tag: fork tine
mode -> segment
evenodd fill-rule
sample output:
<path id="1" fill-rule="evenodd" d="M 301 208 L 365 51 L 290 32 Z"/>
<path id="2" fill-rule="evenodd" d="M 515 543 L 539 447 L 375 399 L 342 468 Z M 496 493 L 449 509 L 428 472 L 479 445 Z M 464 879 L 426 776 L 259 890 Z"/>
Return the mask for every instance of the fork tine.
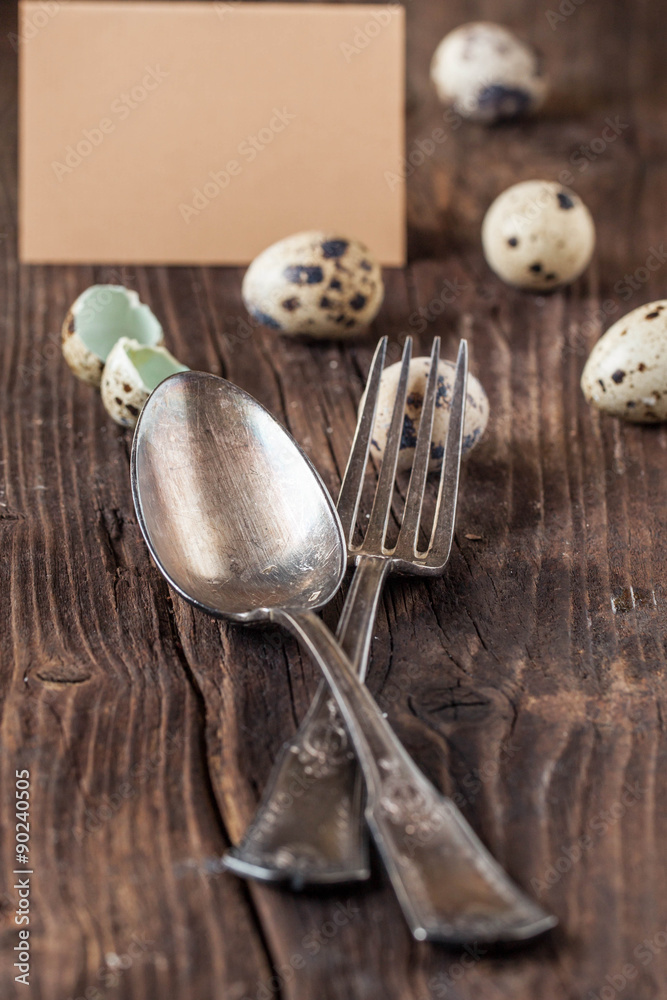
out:
<path id="1" fill-rule="evenodd" d="M 412 338 L 407 336 L 404 348 L 398 386 L 378 482 L 363 547 L 378 555 L 382 551 L 391 509 L 397 463 L 403 432 L 409 368 L 412 350 Z"/>
<path id="2" fill-rule="evenodd" d="M 423 403 L 412 469 L 406 497 L 403 517 L 394 556 L 410 560 L 414 558 L 417 550 L 418 531 L 431 452 L 431 443 L 435 409 L 440 347 L 440 337 L 434 337 L 429 372 Z"/>
<path id="3" fill-rule="evenodd" d="M 337 508 L 344 530 L 347 546 L 351 545 L 361 496 L 377 405 L 381 375 L 384 365 L 388 338 L 384 336 L 378 343 L 371 365 L 367 381 L 362 411 L 357 423 L 354 439 L 338 497 Z"/>
<path id="4" fill-rule="evenodd" d="M 461 461 L 467 389 L 468 361 L 468 348 L 466 339 L 462 339 L 460 343 L 455 373 L 454 387 L 445 449 L 433 526 L 428 553 L 429 559 L 443 566 L 449 558 L 453 541 Z"/>

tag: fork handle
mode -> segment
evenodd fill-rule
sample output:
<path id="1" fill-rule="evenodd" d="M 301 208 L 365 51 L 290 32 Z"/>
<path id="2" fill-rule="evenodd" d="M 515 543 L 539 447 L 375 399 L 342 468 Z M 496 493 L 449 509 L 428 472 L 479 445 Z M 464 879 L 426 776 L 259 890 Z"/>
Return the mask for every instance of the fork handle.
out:
<path id="1" fill-rule="evenodd" d="M 327 683 L 323 681 L 297 733 L 282 748 L 257 811 L 240 844 L 225 855 L 225 865 L 240 875 L 273 882 L 289 882 L 295 889 L 314 884 L 349 882 L 367 879 L 370 873 L 363 803 L 363 783 L 347 731 Z M 338 625 L 337 640 L 362 681 L 365 677 L 378 602 L 389 567 L 389 560 L 360 554 Z"/>
<path id="2" fill-rule="evenodd" d="M 550 928 L 557 922 L 526 896 L 510 880 L 469 827 L 453 802 L 440 794 L 415 765 L 388 724 L 367 688 L 363 685 L 328 629 L 313 612 L 279 612 L 272 617 L 288 626 L 309 649 L 325 675 L 349 731 L 366 783 L 368 797 L 366 816 L 409 925 L 416 940 L 437 940 L 451 943 L 482 942 L 525 939 Z"/>

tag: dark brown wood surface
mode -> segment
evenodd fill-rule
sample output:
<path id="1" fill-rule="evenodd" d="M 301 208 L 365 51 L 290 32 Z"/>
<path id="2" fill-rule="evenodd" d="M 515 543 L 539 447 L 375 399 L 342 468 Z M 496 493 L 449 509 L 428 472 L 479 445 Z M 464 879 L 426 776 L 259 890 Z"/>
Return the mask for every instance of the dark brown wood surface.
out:
<path id="1" fill-rule="evenodd" d="M 440 36 L 466 19 L 502 20 L 542 47 L 554 80 L 551 102 L 535 121 L 489 130 L 467 125 L 449 133 L 408 179 L 410 265 L 387 275 L 387 298 L 370 337 L 348 345 L 295 343 L 260 328 L 247 336 L 238 269 L 19 267 L 16 260 L 16 55 L 6 35 L 16 29 L 14 3 L 0 6 L 0 424 L 2 463 L 0 502 L 0 995 L 3 999 L 208 1000 L 427 1000 L 446 996 L 466 1000 L 649 1000 L 667 993 L 666 606 L 667 430 L 622 425 L 588 410 L 577 385 L 587 351 L 611 319 L 667 292 L 667 86 L 664 0 L 408 0 L 408 150 L 441 124 L 442 114 L 428 83 L 429 58 Z M 389 582 L 378 619 L 369 683 L 412 752 L 439 786 L 457 796 L 468 819 L 511 874 L 561 919 L 549 938 L 509 953 L 459 952 L 412 942 L 381 872 L 363 889 L 304 897 L 244 883 L 221 871 L 219 856 L 244 831 L 282 740 L 293 731 L 318 683 L 316 668 L 284 633 L 217 624 L 169 595 L 140 538 L 127 481 L 130 435 L 106 418 L 98 394 L 71 377 L 56 343 L 67 305 L 90 283 L 112 279 L 134 287 L 163 321 L 171 350 L 191 366 L 225 375 L 254 394 L 291 429 L 335 493 L 350 442 L 362 385 L 376 338 L 387 332 L 395 351 L 425 308 L 420 354 L 439 333 L 449 357 L 463 332 L 470 340 L 472 370 L 488 389 L 492 416 L 487 436 L 466 467 L 454 554 L 443 580 Z M 599 240 L 594 265 L 572 288 L 547 298 L 525 295 L 501 285 L 483 264 L 479 236 L 481 217 L 493 197 L 513 181 L 535 177 L 557 178 L 565 169 L 594 214 Z M 15 984 L 14 771 L 31 773 L 31 985 Z M 600 142 L 608 117 L 619 126 L 614 142 Z"/>

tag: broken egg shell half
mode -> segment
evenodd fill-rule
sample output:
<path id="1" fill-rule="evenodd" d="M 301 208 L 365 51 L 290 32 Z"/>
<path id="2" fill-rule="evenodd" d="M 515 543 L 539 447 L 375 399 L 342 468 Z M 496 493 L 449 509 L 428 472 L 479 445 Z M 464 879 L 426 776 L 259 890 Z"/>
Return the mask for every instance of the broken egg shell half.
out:
<path id="1" fill-rule="evenodd" d="M 590 263 L 595 245 L 595 226 L 590 212 L 579 196 L 559 183 L 541 180 L 529 180 L 512 185 L 498 196 L 486 213 L 482 227 L 482 241 L 485 258 L 493 271 L 508 284 L 530 291 L 548 291 L 576 280 Z"/>
<path id="2" fill-rule="evenodd" d="M 585 365 L 581 380 L 581 387 L 587 401 L 602 411 L 632 422 L 655 423 L 667 420 L 667 299 L 652 302 L 633 310 L 611 326 L 596 343 Z"/>
<path id="3" fill-rule="evenodd" d="M 322 231 L 306 231 L 286 238 L 267 248 L 253 260 L 243 279 L 242 296 L 249 313 L 260 323 L 283 334 L 307 336 L 317 338 L 345 338 L 363 332 L 375 318 L 383 301 L 384 291 L 381 268 L 366 246 L 358 240 Z"/>
<path id="4" fill-rule="evenodd" d="M 69 310 L 62 328 L 62 351 L 68 366 L 77 377 L 88 384 L 99 387 L 105 362 L 113 347 L 121 337 L 128 337 L 146 346 L 156 346 L 163 343 L 163 331 L 161 325 L 148 306 L 140 302 L 137 292 L 118 285 L 92 285 L 78 297 Z"/>
<path id="5" fill-rule="evenodd" d="M 422 409 L 431 362 L 430 357 L 421 357 L 410 360 L 405 413 L 397 468 L 399 472 L 406 471 L 412 467 Z M 441 359 L 439 364 L 429 472 L 441 469 L 447 435 L 456 368 L 453 362 Z M 400 377 L 401 361 L 384 369 L 381 378 L 376 415 L 371 443 L 371 455 L 381 458 L 384 454 Z M 488 398 L 481 384 L 475 376 L 468 375 L 462 453 L 465 457 L 480 440 L 486 428 L 489 416 Z"/>
<path id="6" fill-rule="evenodd" d="M 110 351 L 103 372 L 101 384 L 102 401 L 108 413 L 119 425 L 133 428 L 145 403 L 152 391 L 166 378 L 176 373 L 189 370 L 187 366 L 183 365 L 163 346 L 147 346 L 136 340 L 122 337 Z"/>
<path id="7" fill-rule="evenodd" d="M 504 26 L 490 22 L 473 22 L 460 26 L 445 36 L 436 49 L 431 64 L 431 79 L 442 103 L 452 106 L 461 117 L 488 124 L 529 114 L 542 105 L 548 89 L 548 82 L 544 73 L 540 54 L 531 46 L 522 41 Z"/>

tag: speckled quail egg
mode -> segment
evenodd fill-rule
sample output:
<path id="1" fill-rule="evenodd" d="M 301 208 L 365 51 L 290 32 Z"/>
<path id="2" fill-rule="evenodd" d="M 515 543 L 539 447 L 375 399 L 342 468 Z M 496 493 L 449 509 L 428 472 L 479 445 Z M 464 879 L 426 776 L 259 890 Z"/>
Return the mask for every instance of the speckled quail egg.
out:
<path id="1" fill-rule="evenodd" d="M 409 369 L 405 415 L 397 468 L 399 472 L 409 470 L 413 463 L 418 431 L 431 361 L 430 357 L 419 357 L 411 360 Z M 435 413 L 433 425 L 429 471 L 433 472 L 441 467 L 447 435 L 456 368 L 453 362 L 441 359 L 439 363 Z M 384 369 L 381 377 L 376 415 L 371 443 L 371 454 L 379 458 L 384 454 L 400 377 L 401 361 Z M 469 453 L 482 437 L 489 418 L 489 405 L 487 396 L 480 382 L 472 375 L 468 375 L 462 455 Z"/>
<path id="2" fill-rule="evenodd" d="M 653 423 L 667 420 L 667 300 L 658 300 L 633 310 L 611 326 L 595 345 L 585 365 L 581 381 L 582 390 L 586 399 L 600 410 L 633 422 Z"/>
<path id="3" fill-rule="evenodd" d="M 497 275 L 509 284 L 528 290 L 545 291 L 574 281 L 589 265 L 595 245 L 595 227 L 590 213 L 580 198 L 572 191 L 555 182 L 532 180 L 513 185 L 498 196 L 486 213 L 482 228 L 482 243 L 487 262 Z"/>
<path id="4" fill-rule="evenodd" d="M 541 55 L 503 26 L 489 22 L 473 22 L 459 27 L 447 35 L 440 43 L 434 54 L 431 66 L 431 77 L 441 101 L 452 106 L 457 113 L 472 120 L 490 123 L 503 119 L 511 119 L 531 112 L 541 105 L 547 92 L 547 80 L 544 74 Z"/>
<path id="5" fill-rule="evenodd" d="M 83 292 L 69 309 L 62 328 L 62 350 L 66 361 L 73 373 L 83 381 L 96 387 L 100 385 L 104 364 L 111 350 L 120 337 L 129 337 L 151 347 L 163 343 L 162 327 L 148 306 L 141 303 L 137 292 L 118 285 L 93 285 Z"/>
<path id="6" fill-rule="evenodd" d="M 270 246 L 256 257 L 245 274 L 242 288 L 243 300 L 250 314 L 261 323 L 285 334 L 318 337 L 346 337 L 363 331 L 374 319 L 382 303 L 384 290 L 380 266 L 366 247 L 357 240 L 319 231 L 310 231 L 293 235 Z"/>
<path id="7" fill-rule="evenodd" d="M 175 373 L 189 370 L 161 346 L 148 346 L 136 340 L 122 336 L 110 351 L 103 372 L 101 386 L 102 401 L 109 415 L 120 425 L 134 427 L 141 410 L 152 391 L 166 378 Z"/>

